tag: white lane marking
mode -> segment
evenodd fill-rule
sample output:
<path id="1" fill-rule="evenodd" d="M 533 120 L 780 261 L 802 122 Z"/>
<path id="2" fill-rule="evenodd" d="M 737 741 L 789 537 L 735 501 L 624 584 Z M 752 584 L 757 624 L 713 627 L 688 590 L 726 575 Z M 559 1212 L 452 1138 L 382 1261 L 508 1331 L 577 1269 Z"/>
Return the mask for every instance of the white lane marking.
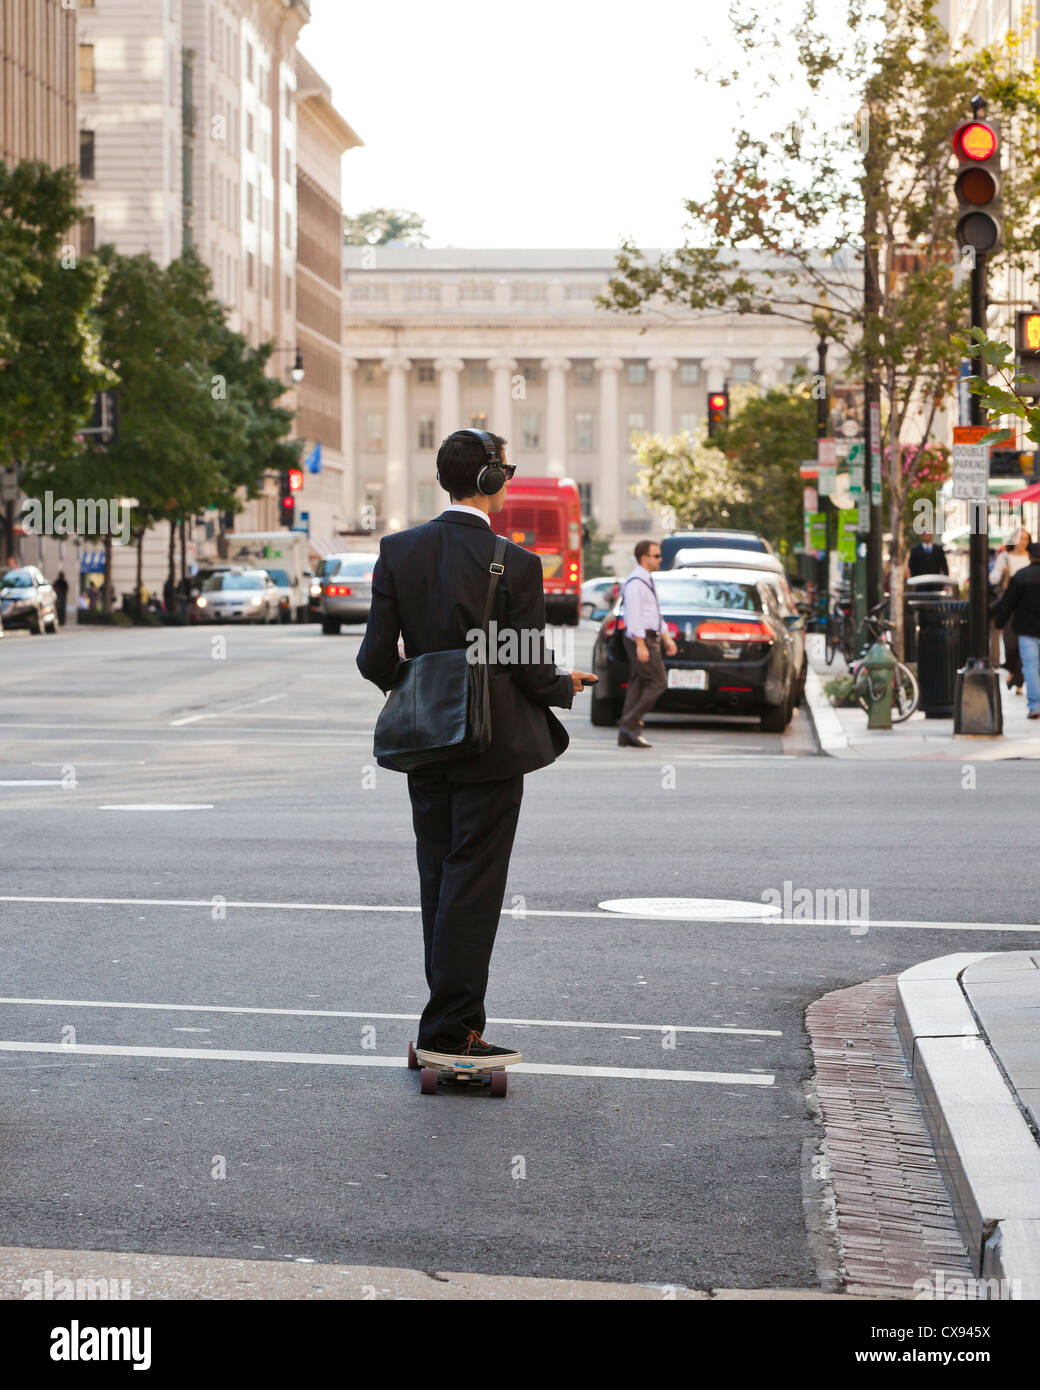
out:
<path id="1" fill-rule="evenodd" d="M 5 787 L 57 786 L 62 786 L 62 779 L 12 779 L 10 780 L 0 780 L 0 786 Z"/>
<path id="2" fill-rule="evenodd" d="M 214 809 L 214 804 L 174 803 L 142 803 L 140 804 L 109 804 L 97 806 L 97 810 L 108 811 L 172 811 Z"/>
<path id="3" fill-rule="evenodd" d="M 638 898 L 601 901 L 598 905 L 603 911 L 613 914 L 636 914 L 645 918 L 664 918 L 682 920 L 702 920 L 715 921 L 773 917 L 780 914 L 781 909 L 771 904 L 710 898 Z"/>
<path id="4" fill-rule="evenodd" d="M 213 908 L 214 899 L 160 899 L 25 895 L 0 895 L 0 902 L 25 903 L 190 907 Z M 272 902 L 225 900 L 221 905 L 226 908 L 280 911 L 314 911 L 376 913 L 420 913 L 420 906 L 357 904 Z M 1040 925 L 991 922 L 922 921 L 903 919 L 871 919 L 868 924 L 870 928 L 915 929 L 945 931 L 980 931 L 1040 934 Z M 593 911 L 545 910 L 527 908 L 523 916 L 556 919 L 588 919 L 610 922 L 625 920 L 648 921 L 665 920 L 626 913 Z M 791 921 L 779 916 L 768 918 L 757 917 L 725 919 L 734 925 L 749 924 L 770 927 L 778 925 L 812 927 L 827 926 L 850 927 L 848 918 L 817 918 L 811 921 Z M 501 916 L 513 917 L 513 909 L 503 909 Z"/>
<path id="5" fill-rule="evenodd" d="M 283 692 L 265 697 L 236 706 L 227 707 L 210 712 L 204 712 L 168 721 L 170 727 L 178 727 L 198 722 L 204 720 L 217 718 L 236 713 L 278 700 L 288 698 L 288 692 Z"/>
<path id="6" fill-rule="evenodd" d="M 253 1006 L 223 1006 L 140 1002 L 73 1000 L 23 997 L 0 997 L 0 1004 L 162 1011 L 273 1015 L 300 1017 L 345 1018 L 417 1021 L 420 1014 L 278 1008 Z M 621 1023 L 513 1018 L 488 1018 L 487 1023 L 520 1026 L 618 1030 L 633 1027 L 652 1032 L 698 1033 L 782 1037 L 780 1030 L 727 1027 L 659 1024 L 645 1025 L 633 1022 Z"/>
<path id="7" fill-rule="evenodd" d="M 337 1066 L 406 1068 L 407 1058 L 356 1055 L 124 1046 L 119 1045 L 46 1043 L 15 1040 L 0 1040 L 0 1051 L 73 1055 L 147 1057 L 188 1060 L 266 1062 Z M 766 1073 L 739 1073 L 547 1064 L 517 1063 L 510 1070 L 541 1075 L 598 1076 L 621 1079 L 659 1080 L 773 1086 L 775 1077 Z"/>

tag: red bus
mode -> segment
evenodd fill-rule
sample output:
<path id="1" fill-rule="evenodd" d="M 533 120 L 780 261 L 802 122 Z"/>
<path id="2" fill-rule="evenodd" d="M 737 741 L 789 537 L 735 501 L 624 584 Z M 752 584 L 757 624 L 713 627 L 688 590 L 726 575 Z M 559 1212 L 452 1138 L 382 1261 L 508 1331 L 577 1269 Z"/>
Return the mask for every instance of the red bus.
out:
<path id="1" fill-rule="evenodd" d="M 502 512 L 490 514 L 492 530 L 538 555 L 541 560 L 548 621 L 575 625 L 579 622 L 582 575 L 582 524 L 580 498 L 576 483 L 570 479 L 550 477 L 524 477 L 517 475 L 509 484 L 507 500 Z"/>

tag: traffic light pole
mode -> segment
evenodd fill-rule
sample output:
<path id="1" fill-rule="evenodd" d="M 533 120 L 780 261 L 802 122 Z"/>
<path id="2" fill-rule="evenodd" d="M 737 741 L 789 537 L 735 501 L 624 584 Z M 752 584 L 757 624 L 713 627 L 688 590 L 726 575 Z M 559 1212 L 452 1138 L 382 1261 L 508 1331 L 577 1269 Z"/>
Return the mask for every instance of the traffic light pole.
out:
<path id="1" fill-rule="evenodd" d="M 969 502 L 969 562 L 970 568 L 969 653 L 972 658 L 983 659 L 989 664 L 988 557 L 988 500 Z M 971 326 L 985 329 L 987 300 L 987 258 L 985 252 L 976 252 L 971 273 Z M 970 400 L 970 423 L 977 426 L 985 424 L 985 414 L 980 397 L 972 393 Z M 976 364 L 976 374 L 984 378 L 987 366 L 980 356 Z"/>

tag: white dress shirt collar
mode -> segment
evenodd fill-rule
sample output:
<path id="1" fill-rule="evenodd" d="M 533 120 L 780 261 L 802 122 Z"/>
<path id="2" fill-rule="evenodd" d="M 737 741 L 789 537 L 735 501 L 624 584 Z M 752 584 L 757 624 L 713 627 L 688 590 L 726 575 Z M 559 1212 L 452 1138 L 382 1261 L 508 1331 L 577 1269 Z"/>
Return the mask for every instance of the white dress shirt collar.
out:
<path id="1" fill-rule="evenodd" d="M 455 503 L 448 506 L 443 510 L 460 512 L 479 517 L 486 522 L 490 529 L 491 524 L 487 513 L 480 509 L 466 504 L 461 504 Z"/>

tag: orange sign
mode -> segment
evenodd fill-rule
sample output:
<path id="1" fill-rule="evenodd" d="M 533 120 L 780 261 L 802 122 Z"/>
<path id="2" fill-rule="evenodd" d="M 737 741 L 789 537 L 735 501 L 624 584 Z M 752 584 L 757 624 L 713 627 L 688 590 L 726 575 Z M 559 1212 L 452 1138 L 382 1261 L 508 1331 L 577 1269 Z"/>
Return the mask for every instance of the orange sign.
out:
<path id="1" fill-rule="evenodd" d="M 997 426 L 991 425 L 981 426 L 953 426 L 953 444 L 958 445 L 978 445 L 987 434 L 993 432 Z"/>

